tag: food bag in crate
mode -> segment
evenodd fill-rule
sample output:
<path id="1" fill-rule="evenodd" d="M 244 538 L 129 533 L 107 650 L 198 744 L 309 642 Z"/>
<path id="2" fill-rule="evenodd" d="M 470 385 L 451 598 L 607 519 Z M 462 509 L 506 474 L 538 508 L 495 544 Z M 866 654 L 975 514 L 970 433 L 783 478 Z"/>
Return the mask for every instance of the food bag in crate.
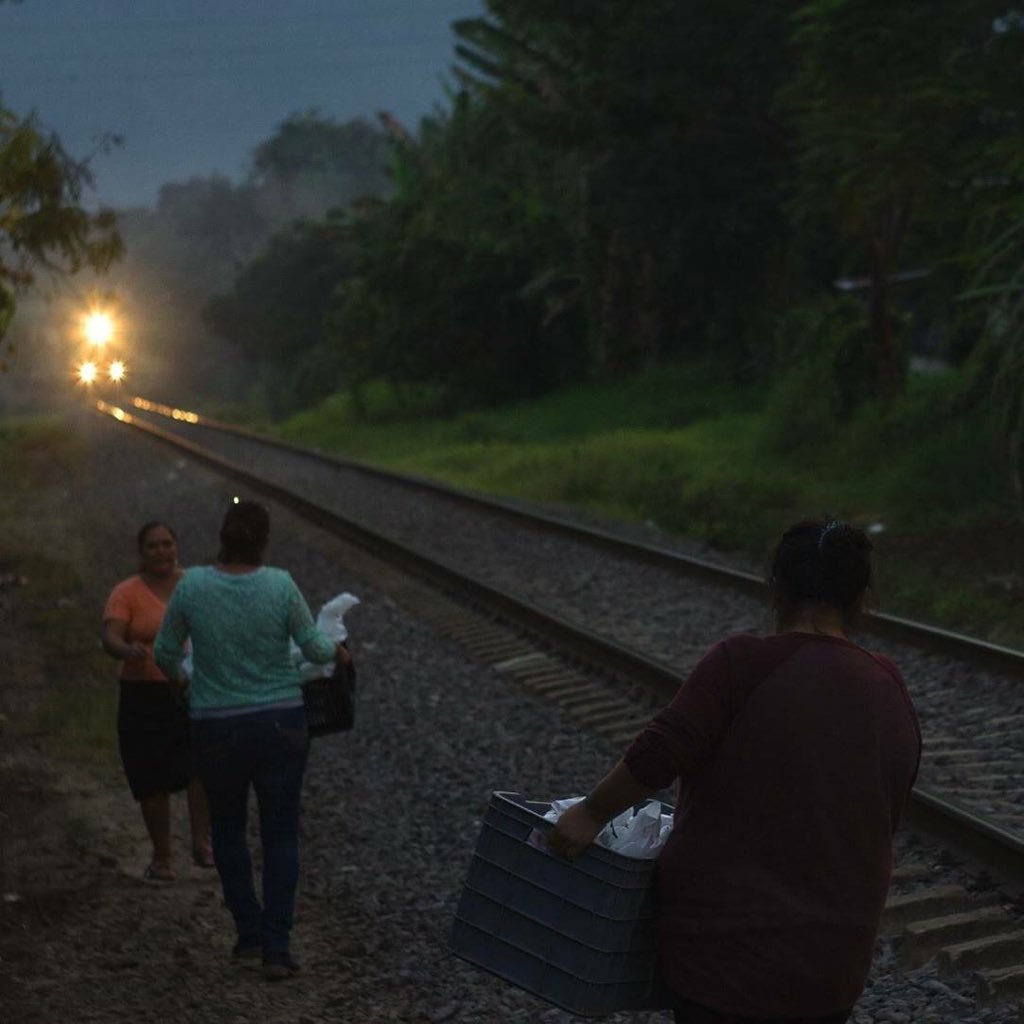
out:
<path id="1" fill-rule="evenodd" d="M 654 859 L 626 855 L 594 844 L 572 863 L 554 856 L 538 838 L 551 829 L 551 803 L 530 801 L 515 793 L 495 792 L 491 798 L 455 917 L 450 943 L 455 954 L 566 1010 L 582 1016 L 598 1016 L 618 1011 L 664 1008 L 667 1004 L 659 979 L 655 918 Z M 652 810 L 650 800 L 638 809 L 646 820 L 661 820 L 661 807 Z"/>
<path id="2" fill-rule="evenodd" d="M 351 661 L 346 664 L 334 663 L 318 664 L 305 661 L 300 649 L 292 642 L 291 647 L 292 658 L 303 680 L 302 689 L 309 735 L 315 737 L 350 729 L 354 726 L 355 668 Z M 317 627 L 334 643 L 345 642 L 349 634 L 343 618 L 350 608 L 359 603 L 359 599 L 347 591 L 334 597 L 322 606 L 316 620 Z"/>

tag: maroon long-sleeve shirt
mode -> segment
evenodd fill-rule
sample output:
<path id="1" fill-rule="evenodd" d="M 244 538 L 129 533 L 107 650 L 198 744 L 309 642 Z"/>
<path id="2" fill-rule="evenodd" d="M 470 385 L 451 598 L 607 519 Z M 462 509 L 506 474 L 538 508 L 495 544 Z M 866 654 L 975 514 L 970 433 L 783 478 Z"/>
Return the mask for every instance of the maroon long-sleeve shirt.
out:
<path id="1" fill-rule="evenodd" d="M 891 841 L 917 772 L 922 742 L 915 712 L 900 673 L 892 662 L 841 638 L 787 632 L 770 637 L 733 636 L 712 647 L 671 702 L 634 741 L 624 759 L 637 781 L 660 790 L 679 777 L 685 794 L 658 866 L 662 965 L 667 985 L 682 997 L 725 1012 L 753 1016 L 811 1017 L 852 1007 L 864 986 L 891 874 Z"/>

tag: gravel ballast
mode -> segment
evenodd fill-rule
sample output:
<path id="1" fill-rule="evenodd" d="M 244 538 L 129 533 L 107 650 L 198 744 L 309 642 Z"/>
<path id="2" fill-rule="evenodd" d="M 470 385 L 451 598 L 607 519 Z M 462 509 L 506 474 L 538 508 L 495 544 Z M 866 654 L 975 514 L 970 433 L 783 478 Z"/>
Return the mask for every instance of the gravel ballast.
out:
<path id="1" fill-rule="evenodd" d="M 347 616 L 360 679 L 354 732 L 315 741 L 303 802 L 302 874 L 293 951 L 305 967 L 295 979 L 272 986 L 228 961 L 233 932 L 214 877 L 193 868 L 171 886 L 153 887 L 140 881 L 146 850 L 142 821 L 121 778 L 53 779 L 59 798 L 84 822 L 74 858 L 58 834 L 44 836 L 39 857 L 19 862 L 19 902 L 1 904 L 0 1022 L 18 1024 L 60 1020 L 205 1023 L 366 1021 L 559 1022 L 575 1018 L 450 956 L 445 942 L 487 801 L 494 789 L 514 789 L 539 800 L 586 791 L 622 752 L 465 652 L 407 612 L 391 576 L 291 515 L 274 508 L 269 562 L 290 569 L 313 608 L 345 589 L 363 602 Z M 78 424 L 88 454 L 82 472 L 67 484 L 63 514 L 87 539 L 81 599 L 99 610 L 111 584 L 134 570 L 133 536 L 140 522 L 157 516 L 175 525 L 184 563 L 206 561 L 215 551 L 219 516 L 236 487 L 161 445 L 92 416 Z M 969 979 L 939 980 L 933 964 L 906 973 L 896 968 L 896 948 L 883 940 L 872 979 L 852 1019 L 862 1024 L 891 1021 L 1003 1024 L 1019 1019 L 1016 1007 L 977 1008 Z M 681 642 L 674 659 L 684 668 L 697 649 L 724 632 L 764 624 L 762 611 L 703 593 L 671 628 Z M 898 845 L 908 858 L 934 865 L 933 882 L 965 879 L 928 841 L 901 832 Z M 666 1014 L 629 1014 L 611 1021 L 668 1021 Z M 175 803 L 177 838 L 184 845 L 184 806 Z M 628 607 L 628 591 L 619 588 L 618 613 Z"/>
<path id="2" fill-rule="evenodd" d="M 685 674 L 713 642 L 729 632 L 770 632 L 771 618 L 766 602 L 738 591 L 612 553 L 563 535 L 544 533 L 427 491 L 418 491 L 346 468 L 334 466 L 214 430 L 154 417 L 156 424 L 197 442 L 309 499 L 500 588 L 526 598 L 568 621 L 664 661 Z M 1024 764 L 1024 689 L 1019 678 L 984 669 L 965 660 L 927 652 L 910 645 L 869 637 L 865 643 L 897 661 L 908 683 L 927 739 L 921 781 L 1003 826 L 1024 834 L 1024 790 L 1016 783 Z M 725 563 L 725 557 L 690 541 L 561 509 L 557 513 L 632 540 L 642 540 L 688 555 Z M 752 569 L 731 559 L 731 567 Z M 984 786 L 973 780 L 984 775 Z"/>

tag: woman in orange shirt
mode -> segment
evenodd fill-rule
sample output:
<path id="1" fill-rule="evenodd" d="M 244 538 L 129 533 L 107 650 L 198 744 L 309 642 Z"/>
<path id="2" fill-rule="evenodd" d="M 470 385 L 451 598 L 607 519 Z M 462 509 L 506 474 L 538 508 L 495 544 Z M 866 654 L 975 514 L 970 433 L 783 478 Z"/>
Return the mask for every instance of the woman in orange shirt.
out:
<path id="1" fill-rule="evenodd" d="M 103 611 L 102 646 L 113 657 L 121 661 L 118 733 L 120 755 L 132 794 L 139 803 L 153 847 L 153 857 L 145 873 L 148 879 L 171 882 L 175 877 L 171 853 L 170 793 L 187 788 L 194 863 L 202 867 L 214 867 L 209 835 L 209 817 L 205 796 L 194 765 L 190 743 L 187 707 L 181 685 L 168 680 L 153 661 L 152 646 L 160 627 L 166 605 L 183 572 L 177 564 L 176 535 L 167 524 L 153 520 L 139 528 L 137 540 L 141 571 L 115 585 Z"/>

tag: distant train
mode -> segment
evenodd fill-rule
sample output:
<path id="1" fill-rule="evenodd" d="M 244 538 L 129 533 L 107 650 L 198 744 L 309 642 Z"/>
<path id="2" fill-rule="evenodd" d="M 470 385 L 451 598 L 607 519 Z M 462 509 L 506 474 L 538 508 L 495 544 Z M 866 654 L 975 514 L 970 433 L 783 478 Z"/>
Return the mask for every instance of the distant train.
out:
<path id="1" fill-rule="evenodd" d="M 110 311 L 93 306 L 81 318 L 80 330 L 84 351 L 80 355 L 76 370 L 78 381 L 87 387 L 102 381 L 118 384 L 125 379 L 127 372 L 126 363 L 122 353 L 113 351 L 119 347 L 121 333 L 114 315 Z"/>

